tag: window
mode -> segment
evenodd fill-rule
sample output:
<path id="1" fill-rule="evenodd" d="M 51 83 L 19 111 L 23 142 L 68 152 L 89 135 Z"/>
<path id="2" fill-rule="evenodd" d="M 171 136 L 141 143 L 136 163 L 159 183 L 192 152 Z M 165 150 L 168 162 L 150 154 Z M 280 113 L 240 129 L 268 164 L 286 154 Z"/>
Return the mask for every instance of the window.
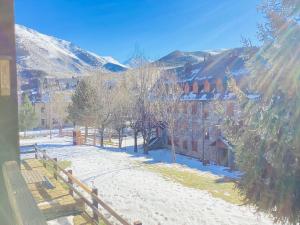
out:
<path id="1" fill-rule="evenodd" d="M 179 147 L 179 139 L 178 138 L 174 138 L 174 145 L 177 147 Z"/>
<path id="2" fill-rule="evenodd" d="M 192 124 L 192 134 L 195 135 L 196 135 L 196 134 L 198 131 L 198 126 L 199 126 L 197 122 L 193 121 Z"/>
<path id="3" fill-rule="evenodd" d="M 171 145 L 172 144 L 171 139 L 172 138 L 168 137 L 168 145 Z"/>
<path id="4" fill-rule="evenodd" d="M 185 84 L 180 84 L 180 88 L 181 87 L 183 92 L 185 92 Z"/>
<path id="5" fill-rule="evenodd" d="M 203 112 L 203 118 L 206 119 L 208 118 L 209 114 L 209 113 L 208 109 L 204 109 Z"/>
<path id="6" fill-rule="evenodd" d="M 197 82 L 194 82 L 193 85 L 192 90 L 193 88 L 193 93 L 197 94 L 199 91 L 199 87 Z"/>
<path id="7" fill-rule="evenodd" d="M 204 90 L 204 84 L 200 84 L 198 89 L 199 91 L 200 92 Z"/>
<path id="8" fill-rule="evenodd" d="M 181 108 L 182 106 L 182 112 L 185 114 L 187 114 L 187 104 L 183 103 L 182 104 Z"/>
<path id="9" fill-rule="evenodd" d="M 45 119 L 41 119 L 41 125 L 44 126 L 45 126 Z"/>
<path id="10" fill-rule="evenodd" d="M 197 141 L 192 141 L 192 151 L 197 152 L 198 150 L 198 148 L 197 143 L 198 145 Z"/>
<path id="11" fill-rule="evenodd" d="M 41 113 L 45 113 L 45 107 L 41 107 Z"/>
<path id="12" fill-rule="evenodd" d="M 224 90 L 223 87 L 223 83 L 221 79 L 217 79 L 216 82 L 216 88 L 218 92 L 222 92 Z"/>
<path id="13" fill-rule="evenodd" d="M 208 80 L 205 80 L 204 85 L 204 91 L 206 92 L 210 92 L 211 89 L 210 84 Z"/>
<path id="14" fill-rule="evenodd" d="M 183 149 L 186 149 L 184 150 L 188 149 L 188 147 L 187 140 L 184 140 L 182 144 Z"/>
<path id="15" fill-rule="evenodd" d="M 192 114 L 196 114 L 197 112 L 197 107 L 198 109 L 197 105 L 198 106 L 196 102 L 195 101 L 192 105 Z"/>
<path id="16" fill-rule="evenodd" d="M 184 119 L 183 121 L 182 128 L 186 131 L 189 127 L 189 123 L 187 119 Z"/>
<path id="17" fill-rule="evenodd" d="M 209 140 L 209 131 L 206 131 L 205 134 L 205 139 L 208 140 Z"/>
<path id="18" fill-rule="evenodd" d="M 184 87 L 184 93 L 187 94 L 189 93 L 190 89 L 190 87 L 188 83 L 186 83 Z"/>
<path id="19" fill-rule="evenodd" d="M 166 93 L 169 94 L 169 89 L 170 89 L 168 84 L 165 84 Z"/>

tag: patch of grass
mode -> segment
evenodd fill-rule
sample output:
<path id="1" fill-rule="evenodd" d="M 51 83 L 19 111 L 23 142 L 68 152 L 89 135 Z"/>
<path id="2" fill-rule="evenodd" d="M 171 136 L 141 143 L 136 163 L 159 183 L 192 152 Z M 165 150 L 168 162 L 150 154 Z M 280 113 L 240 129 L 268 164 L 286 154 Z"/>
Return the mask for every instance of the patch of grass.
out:
<path id="1" fill-rule="evenodd" d="M 54 168 L 52 163 L 47 160 L 45 161 L 47 161 L 46 166 L 46 168 L 51 175 L 53 177 L 49 178 L 52 182 L 54 180 L 53 175 L 54 177 Z M 63 169 L 65 169 L 71 166 L 72 165 L 71 161 L 65 160 L 61 160 L 63 161 L 58 161 L 58 165 Z M 60 184 L 64 187 L 63 188 L 68 190 L 69 188 L 66 184 L 59 179 L 58 179 Z M 42 161 L 41 162 L 42 164 Z"/>
<path id="2" fill-rule="evenodd" d="M 159 173 L 168 179 L 172 180 L 181 184 L 187 187 L 208 191 L 213 197 L 222 199 L 230 203 L 237 204 L 242 204 L 243 202 L 242 200 L 243 198 L 235 187 L 235 183 L 232 181 L 222 181 L 217 177 L 212 175 L 206 174 L 199 174 L 195 172 L 182 169 L 178 168 L 170 167 L 162 165 L 146 165 L 146 168 L 150 169 L 151 171 Z"/>
<path id="3" fill-rule="evenodd" d="M 58 165 L 63 169 L 65 169 L 71 166 L 71 161 L 65 160 L 61 160 L 63 161 L 58 161 Z M 46 169 L 51 173 L 52 176 L 54 173 L 54 168 L 52 163 L 47 161 L 46 165 Z"/>

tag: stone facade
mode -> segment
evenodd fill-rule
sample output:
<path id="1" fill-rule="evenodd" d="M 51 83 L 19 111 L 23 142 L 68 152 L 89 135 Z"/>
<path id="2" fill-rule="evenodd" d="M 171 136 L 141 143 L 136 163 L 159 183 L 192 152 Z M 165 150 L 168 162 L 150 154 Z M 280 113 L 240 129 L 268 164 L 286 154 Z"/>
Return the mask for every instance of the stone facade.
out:
<path id="1" fill-rule="evenodd" d="M 220 116 L 216 111 L 216 102 L 212 101 L 204 101 L 190 100 L 188 101 L 182 101 L 180 109 L 178 113 L 178 119 L 176 127 L 176 131 L 174 140 L 177 152 L 181 154 L 191 156 L 203 160 L 203 159 L 215 164 L 234 167 L 230 165 L 232 160 L 229 157 L 230 148 L 226 141 L 222 136 L 222 133 L 220 129 Z M 228 114 L 233 112 L 237 109 L 232 109 L 235 105 L 233 100 L 220 103 L 228 107 Z M 171 147 L 171 141 L 168 136 L 167 143 L 168 147 Z"/>
<path id="2" fill-rule="evenodd" d="M 178 122 L 175 137 L 176 152 L 197 158 L 206 162 L 227 166 L 234 168 L 234 156 L 231 145 L 226 139 L 219 126 L 224 118 L 228 116 L 235 118 L 237 124 L 241 124 L 239 120 L 241 117 L 238 103 L 235 94 L 228 90 L 228 80 L 230 77 L 234 78 L 236 85 L 242 89 L 247 90 L 247 77 L 249 73 L 246 62 L 250 55 L 256 52 L 257 48 L 238 48 L 233 50 L 227 51 L 208 57 L 200 63 L 192 64 L 186 64 L 184 67 L 173 69 L 173 72 L 177 74 L 179 83 L 182 88 L 182 94 L 180 106 L 178 108 Z M 171 145 L 167 132 L 166 128 L 164 142 L 167 147 Z M 250 95 L 248 92 L 248 98 L 252 100 L 259 98 L 259 95 L 255 94 Z M 224 110 L 221 114 L 219 111 L 220 108 Z"/>
<path id="3" fill-rule="evenodd" d="M 233 117 L 238 120 L 240 111 L 234 94 L 227 91 L 220 79 L 216 79 L 213 83 L 208 80 L 204 80 L 203 82 L 194 82 L 190 84 L 186 83 L 182 84 L 183 90 L 182 100 L 177 112 L 178 116 L 174 140 L 177 153 L 197 158 L 213 164 L 226 166 L 234 168 L 234 155 L 232 151 L 232 147 L 228 141 L 224 137 L 220 128 L 220 124 L 225 116 Z M 171 140 L 166 131 L 165 145 L 171 149 Z M 222 108 L 224 112 L 220 113 L 218 108 Z"/>

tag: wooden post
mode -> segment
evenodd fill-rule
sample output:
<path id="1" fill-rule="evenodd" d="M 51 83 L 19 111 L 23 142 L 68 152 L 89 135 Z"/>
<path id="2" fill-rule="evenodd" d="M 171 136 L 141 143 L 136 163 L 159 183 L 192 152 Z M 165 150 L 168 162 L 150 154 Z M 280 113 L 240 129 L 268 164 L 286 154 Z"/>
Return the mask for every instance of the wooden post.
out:
<path id="1" fill-rule="evenodd" d="M 74 130 L 72 134 L 73 134 L 73 145 L 77 145 L 76 140 L 76 131 Z"/>
<path id="2" fill-rule="evenodd" d="M 140 221 L 136 221 L 136 223 L 135 221 L 133 225 L 142 225 L 142 222 Z"/>
<path id="3" fill-rule="evenodd" d="M 38 159 L 38 155 L 37 148 L 36 146 L 34 147 L 35 151 L 35 159 Z"/>
<path id="4" fill-rule="evenodd" d="M 85 126 L 85 131 L 84 142 L 86 144 L 87 144 L 88 134 L 88 130 L 89 132 L 88 126 Z M 82 141 L 82 143 L 80 143 L 80 145 L 84 143 Z"/>
<path id="5" fill-rule="evenodd" d="M 43 155 L 42 159 L 43 163 L 43 165 L 46 169 L 46 150 L 43 150 Z"/>
<path id="6" fill-rule="evenodd" d="M 92 202 L 94 207 L 98 209 L 98 202 L 92 194 Z M 93 211 L 93 218 L 98 224 L 99 222 L 99 218 L 96 212 L 95 211 L 94 209 Z M 97 196 L 98 194 L 98 190 L 97 188 L 93 188 L 92 191 L 93 194 Z"/>
<path id="7" fill-rule="evenodd" d="M 68 176 L 68 183 L 72 186 L 73 186 L 73 182 Z M 73 190 L 71 189 L 69 189 L 69 193 L 72 197 L 73 195 Z M 68 173 L 72 175 L 72 170 L 68 170 Z"/>
<path id="8" fill-rule="evenodd" d="M 54 158 L 55 163 L 54 166 L 54 177 L 57 181 L 57 176 L 58 170 L 57 165 L 58 161 L 57 158 Z"/>

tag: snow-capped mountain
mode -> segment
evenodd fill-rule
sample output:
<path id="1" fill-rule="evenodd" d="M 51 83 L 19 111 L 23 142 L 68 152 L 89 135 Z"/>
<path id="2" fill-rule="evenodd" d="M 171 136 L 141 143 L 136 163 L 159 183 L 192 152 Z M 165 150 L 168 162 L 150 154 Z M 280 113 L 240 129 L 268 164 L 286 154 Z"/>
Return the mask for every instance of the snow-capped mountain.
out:
<path id="1" fill-rule="evenodd" d="M 18 74 L 21 76 L 29 77 L 33 75 L 48 76 L 59 78 L 82 76 L 89 75 L 96 71 L 101 70 L 115 72 L 120 72 L 125 70 L 128 68 L 111 57 L 103 57 L 84 50 L 70 42 L 46 35 L 45 35 L 21 25 L 16 25 L 16 35 L 17 57 Z"/>
<path id="2" fill-rule="evenodd" d="M 208 57 L 212 55 L 217 55 L 223 52 L 225 50 L 207 51 L 202 51 L 188 52 L 176 50 L 161 58 L 156 62 L 165 66 L 170 67 L 179 67 L 183 66 L 187 63 L 194 64 L 202 62 Z"/>

